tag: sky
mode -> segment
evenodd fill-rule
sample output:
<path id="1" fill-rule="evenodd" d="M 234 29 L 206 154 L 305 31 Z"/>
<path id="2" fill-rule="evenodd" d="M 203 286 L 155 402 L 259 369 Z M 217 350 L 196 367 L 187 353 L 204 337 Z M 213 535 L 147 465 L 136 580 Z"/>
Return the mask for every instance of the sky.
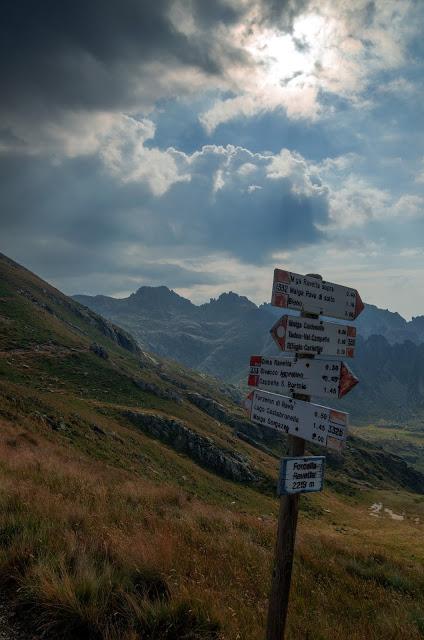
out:
<path id="1" fill-rule="evenodd" d="M 424 41 L 422 37 L 423 0 L 115 0 L 44 0 L 40 2 L 4 0 L 0 25 L 0 250 L 69 294 L 101 294 L 122 297 L 144 285 L 166 285 L 199 304 L 230 289 L 259 303 L 269 300 L 275 266 L 300 273 L 320 273 L 324 279 L 357 288 L 365 301 L 410 317 L 424 313 Z"/>

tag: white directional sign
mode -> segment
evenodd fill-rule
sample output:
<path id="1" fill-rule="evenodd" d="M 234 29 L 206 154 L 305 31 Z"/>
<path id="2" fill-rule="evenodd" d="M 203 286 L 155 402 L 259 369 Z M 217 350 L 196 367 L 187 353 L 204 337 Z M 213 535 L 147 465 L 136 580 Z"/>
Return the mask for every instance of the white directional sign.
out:
<path id="1" fill-rule="evenodd" d="M 348 414 L 319 405 L 256 389 L 249 394 L 246 403 L 246 407 L 249 412 L 251 420 L 257 424 L 270 427 L 287 434 L 296 436 L 317 444 L 338 450 L 343 448 L 347 436 Z"/>
<path id="2" fill-rule="evenodd" d="M 291 351 L 302 354 L 336 356 L 354 357 L 356 331 L 355 327 L 309 318 L 285 315 L 280 318 L 271 329 L 271 335 L 282 351 Z"/>
<path id="3" fill-rule="evenodd" d="M 251 356 L 250 363 L 250 371 L 247 385 L 285 395 L 302 394 L 321 397 L 340 398 L 346 394 L 359 382 L 346 364 L 338 360 L 321 360 L 305 358 Z"/>
<path id="4" fill-rule="evenodd" d="M 283 458 L 281 462 L 278 489 L 279 495 L 321 491 L 323 487 L 325 460 L 325 456 L 308 456 L 304 457 L 289 457 Z"/>
<path id="5" fill-rule="evenodd" d="M 272 295 L 272 305 L 283 308 L 287 308 L 348 320 L 355 320 L 365 307 L 357 290 L 347 287 L 324 281 L 314 277 L 306 276 L 275 268 Z"/>

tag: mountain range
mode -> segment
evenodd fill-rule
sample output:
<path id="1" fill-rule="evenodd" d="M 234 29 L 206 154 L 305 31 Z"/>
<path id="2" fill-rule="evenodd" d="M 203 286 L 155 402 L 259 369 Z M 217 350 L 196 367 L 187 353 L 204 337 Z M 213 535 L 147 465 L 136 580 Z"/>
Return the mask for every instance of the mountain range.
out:
<path id="1" fill-rule="evenodd" d="M 286 438 L 271 428 L 251 424 L 240 405 L 241 394 L 234 386 L 146 350 L 144 343 L 103 316 L 73 300 L 0 253 L 0 636 L 3 610 L 28 627 L 17 637 L 50 640 L 61 638 L 108 640 L 221 640 L 259 640 L 263 635 L 278 511 L 275 489 L 280 459 L 286 451 Z M 301 496 L 294 582 L 291 591 L 290 637 L 315 638 L 318 626 L 329 638 L 383 638 L 390 631 L 391 640 L 420 638 L 423 576 L 421 563 L 410 561 L 422 556 L 421 531 L 424 514 L 424 474 L 394 451 L 363 439 L 361 429 L 351 430 L 343 457 L 309 444 L 306 453 L 326 455 L 325 491 Z M 126 301 L 129 319 L 136 306 L 138 322 L 151 343 L 167 338 L 163 353 L 175 345 L 194 361 L 197 345 L 205 344 L 197 364 L 217 362 L 237 373 L 239 346 L 249 358 L 252 325 L 261 348 L 272 314 L 231 293 L 199 308 L 162 287 Z M 245 331 L 229 357 L 218 343 L 238 336 L 237 324 Z M 335 598 L 328 600 L 328 589 L 317 589 L 317 576 L 324 576 Z M 376 337 L 375 356 L 388 345 L 384 337 Z M 385 614 L 369 617 L 370 610 Z"/>
<path id="2" fill-rule="evenodd" d="M 270 355 L 277 352 L 268 331 L 282 311 L 264 303 L 259 307 L 247 298 L 232 292 L 222 294 L 208 303 L 197 305 L 164 286 L 158 287 L 143 286 L 127 298 L 120 299 L 104 296 L 88 296 L 78 295 L 74 298 L 89 308 L 128 330 L 142 348 L 168 358 L 172 358 L 189 367 L 242 386 L 246 381 L 250 356 L 254 354 Z M 356 356 L 351 366 L 360 379 L 360 384 L 340 403 L 356 421 L 388 421 L 394 424 L 401 424 L 406 421 L 420 421 L 424 415 L 424 316 L 419 316 L 408 322 L 398 314 L 368 304 L 356 323 L 358 331 Z"/>

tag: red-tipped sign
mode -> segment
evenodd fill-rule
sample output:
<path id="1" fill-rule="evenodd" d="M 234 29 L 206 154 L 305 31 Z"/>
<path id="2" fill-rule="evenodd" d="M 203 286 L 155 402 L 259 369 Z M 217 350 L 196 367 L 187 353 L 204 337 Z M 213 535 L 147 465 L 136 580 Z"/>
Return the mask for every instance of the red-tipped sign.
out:
<path id="1" fill-rule="evenodd" d="M 346 440 L 348 425 L 348 414 L 323 406 L 256 389 L 249 396 L 246 407 L 250 412 L 250 419 L 257 424 L 273 428 L 283 433 L 296 436 L 317 444 L 340 451 L 342 450 Z"/>
<path id="2" fill-rule="evenodd" d="M 356 327 L 333 323 L 315 319 L 287 315 L 281 317 L 274 325 L 270 332 L 274 340 L 282 351 L 296 352 L 300 354 L 334 356 L 353 357 L 355 348 Z"/>
<path id="3" fill-rule="evenodd" d="M 346 364 L 338 360 L 298 358 L 290 356 L 252 356 L 250 360 L 250 371 L 248 379 L 249 386 L 288 396 L 299 394 L 330 398 L 340 398 L 347 394 L 359 381 Z"/>
<path id="4" fill-rule="evenodd" d="M 322 280 L 315 277 L 302 275 L 279 269 L 274 269 L 274 275 L 271 304 L 275 306 L 292 309 L 347 320 L 355 320 L 365 307 L 357 290 Z"/>
<path id="5" fill-rule="evenodd" d="M 351 391 L 351 389 L 359 383 L 359 379 L 355 376 L 346 363 L 341 363 L 340 381 L 339 390 L 339 396 L 340 398 L 344 396 Z"/>

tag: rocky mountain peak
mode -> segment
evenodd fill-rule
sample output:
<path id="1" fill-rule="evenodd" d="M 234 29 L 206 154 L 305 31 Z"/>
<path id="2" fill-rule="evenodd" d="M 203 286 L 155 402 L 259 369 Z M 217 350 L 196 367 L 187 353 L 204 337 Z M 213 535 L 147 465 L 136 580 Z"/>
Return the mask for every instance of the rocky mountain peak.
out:
<path id="1" fill-rule="evenodd" d="M 209 303 L 202 305 L 203 308 L 208 308 L 208 312 L 224 312 L 229 314 L 236 313 L 245 312 L 249 310 L 257 309 L 257 306 L 245 296 L 241 296 L 231 291 L 220 294 L 220 295 L 217 299 L 211 298 Z"/>
<path id="2" fill-rule="evenodd" d="M 135 293 L 131 294 L 127 300 L 131 304 L 135 304 L 142 307 L 145 310 L 160 310 L 162 311 L 171 310 L 176 307 L 181 308 L 190 308 L 194 306 L 189 300 L 179 295 L 174 291 L 165 286 L 141 286 Z"/>

